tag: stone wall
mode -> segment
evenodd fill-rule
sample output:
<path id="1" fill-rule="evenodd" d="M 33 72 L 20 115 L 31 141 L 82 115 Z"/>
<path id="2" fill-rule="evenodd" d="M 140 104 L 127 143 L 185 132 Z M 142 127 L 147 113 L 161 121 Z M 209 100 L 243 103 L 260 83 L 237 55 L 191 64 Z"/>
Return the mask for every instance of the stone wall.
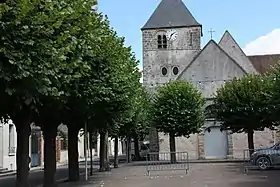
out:
<path id="1" fill-rule="evenodd" d="M 196 134 L 192 135 L 191 134 L 190 138 L 182 137 L 176 137 L 175 140 L 176 148 L 176 152 L 188 152 L 189 159 L 198 159 L 198 135 Z M 164 135 L 164 133 L 159 133 L 159 151 L 162 152 L 170 152 L 169 141 L 169 137 L 168 135 Z"/>
<path id="2" fill-rule="evenodd" d="M 153 91 L 159 86 L 171 80 L 175 80 L 177 77 L 190 62 L 194 57 L 201 49 L 201 27 L 178 28 L 176 30 L 178 34 L 176 41 L 167 41 L 167 49 L 158 49 L 158 43 L 157 39 L 158 35 L 166 35 L 167 31 L 172 29 L 159 29 L 145 30 L 142 32 L 143 56 L 143 84 L 148 91 Z M 153 152 L 157 152 L 160 150 L 158 141 L 158 137 L 157 133 L 155 129 L 151 129 L 150 136 L 150 150 Z M 176 66 L 180 70 L 176 76 L 172 72 L 172 68 Z M 167 75 L 163 76 L 161 73 L 161 68 L 163 67 L 167 68 Z M 178 144 L 182 144 L 185 140 L 179 140 Z"/>
<path id="3" fill-rule="evenodd" d="M 42 132 L 37 132 L 39 133 L 38 136 L 38 149 L 39 161 L 39 165 L 42 166 L 44 165 L 44 138 Z M 61 142 L 60 137 L 57 137 L 56 140 L 56 162 L 58 163 L 60 162 L 61 154 Z"/>
<path id="4" fill-rule="evenodd" d="M 230 135 L 232 140 L 232 146 L 230 150 L 230 156 L 231 156 L 236 159 L 242 159 L 245 157 L 247 158 L 249 155 L 248 147 L 248 143 L 247 134 L 243 133 L 235 133 Z M 279 140 L 276 135 L 274 139 L 274 132 L 268 129 L 263 130 L 265 131 L 255 131 L 254 136 L 254 144 L 255 148 L 266 148 L 271 146 Z"/>
<path id="5" fill-rule="evenodd" d="M 198 159 L 204 159 L 205 158 L 204 143 L 204 134 L 202 133 L 201 132 L 198 136 Z"/>
<path id="6" fill-rule="evenodd" d="M 151 128 L 149 134 L 150 148 L 150 152 L 158 152 L 160 151 L 159 140 L 159 136 L 157 130 L 155 128 Z"/>
<path id="7" fill-rule="evenodd" d="M 143 83 L 145 87 L 155 87 L 159 85 L 167 82 L 171 79 L 176 79 L 177 77 L 188 64 L 201 49 L 200 37 L 201 29 L 200 27 L 195 27 L 191 28 L 179 28 L 175 30 L 178 32 L 178 38 L 174 41 L 168 41 L 167 49 L 157 49 L 157 34 L 165 34 L 169 29 L 161 30 L 145 30 L 142 32 L 143 48 Z M 173 65 L 179 67 L 179 72 L 176 76 L 171 73 Z M 166 76 L 161 75 L 161 67 L 167 67 L 168 72 Z M 190 45 L 190 33 L 194 33 L 193 36 L 192 45 Z"/>

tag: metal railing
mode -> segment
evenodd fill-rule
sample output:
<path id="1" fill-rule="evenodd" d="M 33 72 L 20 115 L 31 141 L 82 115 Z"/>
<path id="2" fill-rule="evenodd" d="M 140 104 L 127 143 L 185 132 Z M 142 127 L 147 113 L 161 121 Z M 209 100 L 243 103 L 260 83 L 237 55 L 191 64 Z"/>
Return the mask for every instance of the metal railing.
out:
<path id="1" fill-rule="evenodd" d="M 279 167 L 280 165 L 280 150 L 278 149 L 268 148 L 265 148 L 261 149 L 257 149 L 251 150 L 253 149 L 248 149 L 244 150 L 243 154 L 244 166 L 244 172 L 247 173 L 248 173 L 249 169 L 262 170 L 266 170 L 272 168 Z"/>
<path id="2" fill-rule="evenodd" d="M 185 170 L 186 174 L 188 173 L 189 169 L 189 157 L 187 152 L 162 152 L 159 153 L 151 153 L 147 154 L 146 160 L 147 164 L 147 175 L 150 176 L 150 172 L 153 171 L 159 171 L 178 170 Z"/>

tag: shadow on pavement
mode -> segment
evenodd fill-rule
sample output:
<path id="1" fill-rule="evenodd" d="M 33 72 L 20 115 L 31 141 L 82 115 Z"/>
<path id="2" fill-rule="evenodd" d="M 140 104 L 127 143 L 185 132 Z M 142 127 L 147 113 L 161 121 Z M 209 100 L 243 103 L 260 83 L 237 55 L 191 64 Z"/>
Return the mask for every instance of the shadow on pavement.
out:
<path id="1" fill-rule="evenodd" d="M 58 185 L 60 187 L 75 187 L 90 186 L 96 184 L 101 184 L 99 185 L 103 184 L 103 178 L 105 177 L 98 175 L 97 176 L 95 172 L 93 175 L 94 176 L 90 176 L 88 181 L 87 182 L 84 178 L 84 175 L 79 181 L 75 182 L 69 182 L 65 181 L 63 182 L 59 182 Z"/>
<path id="2" fill-rule="evenodd" d="M 248 171 L 244 173 L 244 165 L 242 164 L 232 164 L 232 165 L 225 166 L 229 172 L 236 172 L 239 174 L 243 175 L 243 177 L 240 177 L 240 180 L 235 182 L 232 186 L 245 187 L 266 187 L 264 186 L 271 187 L 279 187 L 280 185 L 280 168 L 272 168 L 268 170 L 261 170 L 254 168 L 248 169 Z"/>

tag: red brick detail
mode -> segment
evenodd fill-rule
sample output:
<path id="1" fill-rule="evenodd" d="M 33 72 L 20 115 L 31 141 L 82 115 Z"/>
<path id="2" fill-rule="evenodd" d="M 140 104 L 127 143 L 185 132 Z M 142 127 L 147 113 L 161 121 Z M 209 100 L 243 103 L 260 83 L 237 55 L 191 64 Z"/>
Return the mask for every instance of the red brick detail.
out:
<path id="1" fill-rule="evenodd" d="M 43 135 L 41 130 L 39 133 L 38 131 L 38 149 L 39 161 L 39 165 L 41 165 L 42 167 L 44 160 L 44 151 L 43 153 L 44 149 L 44 140 Z"/>
<path id="2" fill-rule="evenodd" d="M 56 161 L 59 162 L 60 162 L 61 150 L 61 142 L 60 137 L 57 137 L 56 140 Z"/>

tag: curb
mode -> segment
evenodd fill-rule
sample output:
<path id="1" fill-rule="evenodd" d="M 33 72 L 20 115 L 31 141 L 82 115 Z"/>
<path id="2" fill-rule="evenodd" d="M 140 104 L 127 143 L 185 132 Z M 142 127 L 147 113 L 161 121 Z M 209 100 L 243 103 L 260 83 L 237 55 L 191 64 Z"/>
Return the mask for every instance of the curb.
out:
<path id="1" fill-rule="evenodd" d="M 9 171 L 8 169 L 8 171 L 1 173 L 0 174 L 0 178 L 2 177 L 6 177 L 16 175 L 16 171 L 12 170 L 14 171 Z M 29 173 L 33 173 L 37 172 L 42 171 L 44 167 L 43 166 L 39 166 L 37 167 L 31 168 L 29 172 Z M 62 164 L 58 164 L 57 167 L 57 168 L 68 165 L 68 163 L 60 163 Z"/>
<path id="2" fill-rule="evenodd" d="M 245 161 L 243 160 L 239 160 L 235 159 L 237 160 L 190 160 L 189 163 L 242 163 Z"/>
<path id="3" fill-rule="evenodd" d="M 244 163 L 244 160 L 235 159 L 221 160 L 213 160 L 215 159 L 211 160 L 212 159 L 207 160 L 203 159 L 205 160 L 190 160 L 187 162 L 185 163 L 192 164 L 202 164 L 219 163 Z M 149 162 L 143 161 L 134 161 L 136 162 L 126 163 L 123 165 L 127 166 L 147 166 Z M 155 161 L 155 164 L 168 164 L 168 162 L 160 161 Z"/>

